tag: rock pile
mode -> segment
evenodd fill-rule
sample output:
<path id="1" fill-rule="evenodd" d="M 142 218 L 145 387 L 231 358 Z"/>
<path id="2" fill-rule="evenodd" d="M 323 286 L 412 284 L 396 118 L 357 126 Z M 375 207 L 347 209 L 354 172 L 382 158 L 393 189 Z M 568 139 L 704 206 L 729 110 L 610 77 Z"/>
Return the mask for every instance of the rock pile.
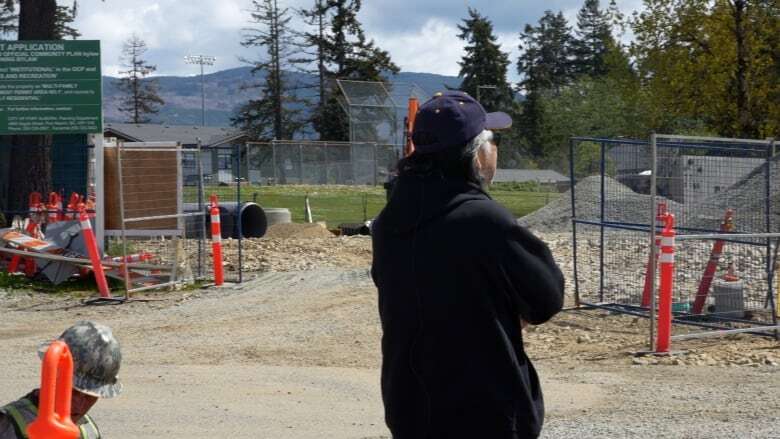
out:
<path id="1" fill-rule="evenodd" d="M 649 195 L 636 193 L 627 186 L 609 177 L 605 177 L 605 221 L 614 222 L 636 224 L 648 223 L 650 216 L 654 210 Z M 571 230 L 571 191 L 567 191 L 555 200 L 538 210 L 518 220 L 519 224 L 540 232 L 562 232 Z M 601 176 L 591 176 L 580 181 L 575 187 L 576 202 L 575 206 L 577 218 L 582 220 L 599 221 L 601 217 L 600 195 L 601 191 Z M 682 206 L 678 203 L 659 196 L 659 201 L 665 201 L 671 211 L 680 211 Z"/>
<path id="2" fill-rule="evenodd" d="M 770 218 L 772 225 L 771 232 L 780 232 L 780 154 L 768 164 L 764 164 L 758 167 L 741 181 L 722 192 L 709 197 L 689 207 L 690 226 L 694 227 L 718 230 L 723 216 L 726 209 L 730 208 L 735 210 L 735 231 L 746 233 L 758 233 L 766 231 L 766 218 L 767 168 L 769 164 L 770 178 Z"/>

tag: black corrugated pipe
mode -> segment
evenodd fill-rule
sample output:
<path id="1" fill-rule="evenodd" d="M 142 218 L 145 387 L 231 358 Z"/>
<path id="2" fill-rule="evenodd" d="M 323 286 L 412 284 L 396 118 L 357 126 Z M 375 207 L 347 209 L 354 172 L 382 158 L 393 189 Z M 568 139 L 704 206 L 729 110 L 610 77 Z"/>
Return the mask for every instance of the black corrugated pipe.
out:
<path id="1" fill-rule="evenodd" d="M 220 214 L 221 232 L 223 238 L 238 238 L 238 232 L 237 221 L 241 220 L 241 225 L 242 233 L 244 238 L 258 238 L 264 236 L 268 228 L 267 219 L 264 210 L 257 203 L 247 202 L 240 203 L 240 210 L 237 202 L 224 202 L 219 205 Z M 196 219 L 192 218 L 188 220 L 187 231 L 187 235 L 191 237 L 198 237 L 200 228 Z M 198 206 L 194 203 L 186 203 L 184 206 L 185 212 L 198 212 Z M 210 216 L 206 215 L 206 225 L 207 235 L 210 228 Z"/>

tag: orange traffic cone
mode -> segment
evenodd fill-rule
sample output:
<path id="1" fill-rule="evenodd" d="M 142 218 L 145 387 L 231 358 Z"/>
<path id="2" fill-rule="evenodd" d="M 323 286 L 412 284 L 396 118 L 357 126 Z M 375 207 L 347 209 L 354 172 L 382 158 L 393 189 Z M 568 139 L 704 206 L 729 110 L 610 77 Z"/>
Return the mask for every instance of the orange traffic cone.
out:
<path id="1" fill-rule="evenodd" d="M 70 417 L 71 405 L 73 366 L 73 359 L 66 343 L 58 340 L 53 342 L 49 347 L 43 359 L 38 414 L 37 418 L 29 425 L 27 430 L 29 439 L 77 439 L 80 435 L 79 429 Z"/>

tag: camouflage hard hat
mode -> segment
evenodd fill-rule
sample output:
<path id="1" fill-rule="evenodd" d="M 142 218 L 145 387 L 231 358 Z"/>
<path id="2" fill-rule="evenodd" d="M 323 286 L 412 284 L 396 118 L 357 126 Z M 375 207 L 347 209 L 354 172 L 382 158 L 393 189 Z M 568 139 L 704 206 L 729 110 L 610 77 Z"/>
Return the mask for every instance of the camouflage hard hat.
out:
<path id="1" fill-rule="evenodd" d="M 88 321 L 80 321 L 63 332 L 59 339 L 67 344 L 72 354 L 74 365 L 73 387 L 80 392 L 100 398 L 111 398 L 120 394 L 122 390 L 122 385 L 118 380 L 121 358 L 120 345 L 108 326 Z M 43 357 L 50 343 L 43 343 L 38 351 L 39 357 Z"/>

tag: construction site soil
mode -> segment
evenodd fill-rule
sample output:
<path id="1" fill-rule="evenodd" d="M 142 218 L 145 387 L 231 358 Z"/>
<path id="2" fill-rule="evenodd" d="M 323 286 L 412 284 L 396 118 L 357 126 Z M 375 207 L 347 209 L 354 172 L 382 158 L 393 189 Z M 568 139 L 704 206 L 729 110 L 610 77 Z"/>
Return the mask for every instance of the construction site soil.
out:
<path id="1" fill-rule="evenodd" d="M 111 306 L 83 306 L 79 299 L 21 291 L 0 292 L 0 399 L 13 400 L 38 384 L 40 364 L 34 349 L 42 341 L 50 339 L 77 320 L 90 319 L 110 325 L 122 344 L 124 360 L 121 373 L 126 392 L 116 399 L 99 402 L 92 412 L 104 436 L 118 439 L 154 437 L 171 438 L 387 438 L 379 386 L 381 328 L 377 312 L 376 291 L 369 275 L 371 248 L 369 237 L 303 237 L 280 231 L 278 236 L 245 241 L 244 254 L 248 270 L 255 271 L 254 279 L 241 285 L 185 291 L 150 293 L 143 297 L 155 300 Z M 746 335 L 676 343 L 673 348 L 684 352 L 670 357 L 633 356 L 648 346 L 648 320 L 598 311 L 565 311 L 548 323 L 524 331 L 526 348 L 541 375 L 547 410 L 544 438 L 625 438 L 648 437 L 693 438 L 780 438 L 780 344 L 773 339 Z M 571 245 L 566 234 L 544 234 L 567 277 L 567 300 L 571 302 Z M 228 260 L 236 243 L 226 241 Z M 675 334 L 693 330 L 686 327 L 674 327 Z"/>

